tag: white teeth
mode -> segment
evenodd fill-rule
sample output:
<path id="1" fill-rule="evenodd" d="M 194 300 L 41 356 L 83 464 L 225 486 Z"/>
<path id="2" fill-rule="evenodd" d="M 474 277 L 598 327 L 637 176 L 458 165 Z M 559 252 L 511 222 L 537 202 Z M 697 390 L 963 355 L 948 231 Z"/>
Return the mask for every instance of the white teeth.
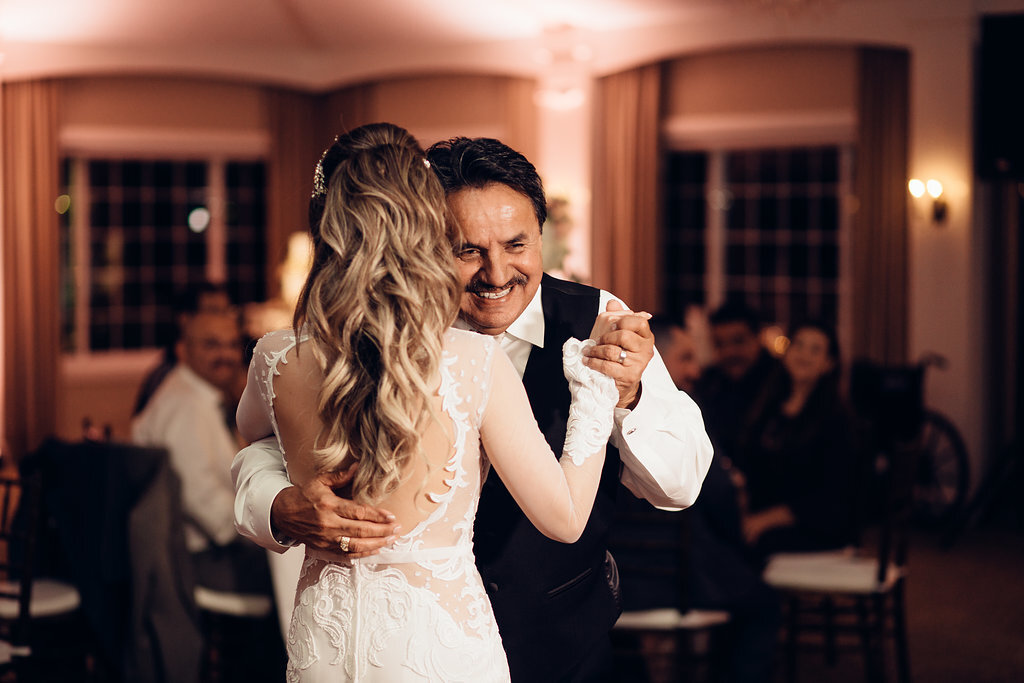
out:
<path id="1" fill-rule="evenodd" d="M 509 288 L 496 292 L 479 292 L 478 295 L 484 298 L 489 299 L 498 299 L 502 298 L 506 296 L 513 290 L 510 286 Z"/>

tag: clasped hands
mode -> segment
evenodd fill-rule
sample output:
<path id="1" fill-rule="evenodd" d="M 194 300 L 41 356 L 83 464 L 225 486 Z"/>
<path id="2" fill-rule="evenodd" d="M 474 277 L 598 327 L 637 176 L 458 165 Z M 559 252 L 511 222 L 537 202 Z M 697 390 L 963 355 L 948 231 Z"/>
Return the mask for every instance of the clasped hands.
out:
<path id="1" fill-rule="evenodd" d="M 588 366 L 610 377 L 615 381 L 620 397 L 617 408 L 633 409 L 639 401 L 641 390 L 641 377 L 654 354 L 654 337 L 648 323 L 651 317 L 650 313 L 628 311 L 618 301 L 610 300 L 606 310 L 598 315 L 590 336 L 598 343 L 584 353 L 588 358 L 583 362 Z"/>

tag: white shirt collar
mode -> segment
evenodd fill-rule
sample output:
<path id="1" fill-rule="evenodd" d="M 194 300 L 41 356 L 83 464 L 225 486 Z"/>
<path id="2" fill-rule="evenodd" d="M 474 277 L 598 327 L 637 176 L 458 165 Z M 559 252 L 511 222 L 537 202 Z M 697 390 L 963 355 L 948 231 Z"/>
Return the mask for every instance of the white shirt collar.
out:
<path id="1" fill-rule="evenodd" d="M 541 299 L 541 285 L 539 285 L 537 291 L 526 308 L 509 326 L 503 334 L 496 337 L 500 340 L 504 336 L 512 337 L 529 343 L 540 348 L 544 348 L 544 335 L 545 329 L 543 311 Z M 475 329 L 460 316 L 452 326 L 464 330 L 471 330 Z"/>
<path id="2" fill-rule="evenodd" d="M 537 291 L 524 311 L 510 324 L 505 333 L 540 348 L 544 348 L 544 339 L 545 327 L 541 296 L 541 286 L 539 285 Z"/>
<path id="3" fill-rule="evenodd" d="M 200 376 L 187 365 L 183 362 L 178 362 L 174 370 L 180 375 L 182 379 L 205 399 L 213 403 L 218 404 L 223 401 L 223 394 L 219 389 Z"/>

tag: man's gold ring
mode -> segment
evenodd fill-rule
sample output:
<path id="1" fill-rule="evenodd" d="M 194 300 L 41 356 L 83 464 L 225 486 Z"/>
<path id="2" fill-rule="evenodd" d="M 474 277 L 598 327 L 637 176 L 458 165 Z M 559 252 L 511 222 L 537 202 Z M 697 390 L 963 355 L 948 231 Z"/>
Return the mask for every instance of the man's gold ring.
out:
<path id="1" fill-rule="evenodd" d="M 339 543 L 339 547 L 342 552 L 349 552 L 350 544 L 350 537 L 346 536 L 341 536 Z"/>
<path id="2" fill-rule="evenodd" d="M 619 354 L 617 360 L 619 364 L 623 364 L 627 357 L 627 353 L 625 349 L 621 349 Z"/>

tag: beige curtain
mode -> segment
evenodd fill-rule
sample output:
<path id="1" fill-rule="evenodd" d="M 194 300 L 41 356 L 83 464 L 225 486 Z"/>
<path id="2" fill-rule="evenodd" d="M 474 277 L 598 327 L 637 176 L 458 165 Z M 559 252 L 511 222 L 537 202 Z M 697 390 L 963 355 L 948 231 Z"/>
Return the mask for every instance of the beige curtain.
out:
<path id="1" fill-rule="evenodd" d="M 375 111 L 375 86 L 371 84 L 363 84 L 344 88 L 331 92 L 323 97 L 323 103 L 320 109 L 321 118 L 319 122 L 321 137 L 326 139 L 320 151 L 329 143 L 333 136 L 379 120 L 379 116 Z"/>
<path id="2" fill-rule="evenodd" d="M 323 95 L 313 95 L 286 89 L 273 89 L 266 92 L 271 135 L 268 169 L 267 273 L 268 297 L 277 297 L 279 286 L 279 268 L 286 255 L 288 237 L 294 232 L 308 230 L 308 203 L 312 189 L 313 169 L 321 154 L 336 135 L 373 121 L 371 113 L 373 96 L 372 86 L 355 86 Z"/>
<path id="3" fill-rule="evenodd" d="M 661 109 L 662 68 L 660 64 L 645 66 L 599 79 L 595 89 L 595 133 L 592 253 L 594 284 L 615 293 L 634 309 L 658 310 L 661 304 L 660 219 L 659 128 Z"/>
<path id="4" fill-rule="evenodd" d="M 267 296 L 272 299 L 279 294 L 280 282 L 279 269 L 286 256 L 288 238 L 294 231 L 307 231 L 308 202 L 312 186 L 313 169 L 323 146 L 318 136 L 318 97 L 290 90 L 276 89 L 268 92 L 267 97 L 270 131 L 270 146 L 267 170 L 266 280 L 268 284 Z"/>
<path id="5" fill-rule="evenodd" d="M 510 77 L 505 80 L 505 103 L 503 110 L 506 131 L 502 141 L 521 153 L 528 159 L 536 160 L 539 156 L 537 145 L 537 113 L 533 98 L 538 83 L 533 79 L 514 78 Z"/>
<path id="6" fill-rule="evenodd" d="M 853 346 L 850 356 L 888 363 L 906 362 L 907 344 L 907 269 L 908 247 L 907 220 L 907 163 L 909 68 L 909 55 L 904 51 L 867 48 L 860 51 L 859 67 L 859 126 L 856 156 L 855 187 L 859 206 L 853 221 L 852 247 L 853 251 Z"/>
<path id="7" fill-rule="evenodd" d="M 53 81 L 0 83 L 0 108 L 2 160 L 3 304 L 4 439 L 14 458 L 20 458 L 55 432 L 60 350 L 59 246 L 58 219 L 54 206 L 59 184 L 58 131 L 59 85 Z"/>

